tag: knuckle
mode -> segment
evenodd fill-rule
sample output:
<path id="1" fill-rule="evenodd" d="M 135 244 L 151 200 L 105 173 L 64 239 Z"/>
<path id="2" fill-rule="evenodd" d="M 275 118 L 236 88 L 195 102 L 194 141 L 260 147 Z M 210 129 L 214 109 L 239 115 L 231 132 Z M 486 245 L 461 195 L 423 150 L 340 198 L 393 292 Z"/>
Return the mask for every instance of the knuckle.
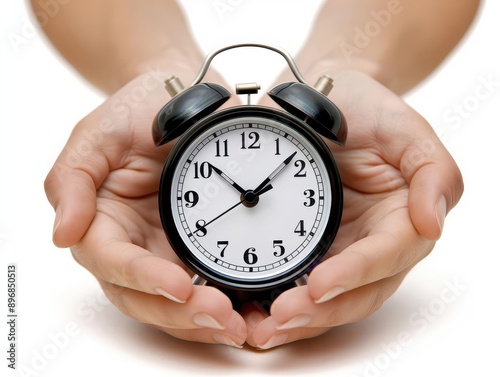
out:
<path id="1" fill-rule="evenodd" d="M 123 314 L 140 322 L 160 326 L 167 328 L 177 328 L 179 321 L 175 311 L 169 302 L 158 296 L 149 294 L 136 289 L 139 283 L 138 270 L 142 270 L 141 274 L 147 271 L 147 267 L 143 262 L 153 256 L 147 255 L 142 255 L 130 259 L 125 262 L 120 270 L 112 271 L 107 271 L 108 278 L 100 282 L 106 295 L 110 300 Z M 115 277 L 118 272 L 120 277 Z M 114 279 L 115 283 L 109 281 Z"/>
<path id="2" fill-rule="evenodd" d="M 84 241 L 80 241 L 70 247 L 71 254 L 76 262 L 87 270 L 92 274 L 98 279 L 106 280 L 106 278 L 102 272 L 96 259 L 93 253 L 85 247 Z"/>
<path id="3" fill-rule="evenodd" d="M 370 316 L 380 309 L 384 303 L 396 290 L 403 279 L 405 274 L 404 273 L 393 277 L 384 279 L 377 282 L 357 289 L 337 297 L 332 302 L 330 306 L 330 311 L 327 317 L 328 326 L 331 327 L 359 321 Z"/>
<path id="4" fill-rule="evenodd" d="M 433 248 L 435 243 L 436 242 L 417 235 L 411 237 L 414 238 L 413 242 L 406 246 L 395 255 L 394 263 L 391 269 L 391 277 L 401 272 L 414 265 L 429 255 Z"/>
<path id="5" fill-rule="evenodd" d="M 364 311 L 361 311 L 361 317 L 358 319 L 362 319 L 370 316 L 380 309 L 387 299 L 394 293 L 401 283 L 405 275 L 406 274 L 399 274 L 399 275 L 389 278 L 384 279 L 376 283 L 372 293 L 367 300 L 365 306 Z"/>
<path id="6" fill-rule="evenodd" d="M 459 201 L 462 196 L 464 192 L 465 186 L 464 182 L 463 177 L 457 166 L 453 179 L 453 187 L 454 191 L 452 196 L 452 202 L 453 200 L 452 206 L 454 206 Z"/>
<path id="7" fill-rule="evenodd" d="M 139 317 L 130 300 L 127 299 L 126 288 L 104 281 L 100 280 L 99 282 L 106 296 L 110 301 L 120 312 L 126 316 L 134 319 L 139 321 Z"/>
<path id="8" fill-rule="evenodd" d="M 335 305 L 330 312 L 327 317 L 327 325 L 328 327 L 332 327 L 342 325 L 347 323 L 352 322 L 346 317 L 345 312 L 342 307 L 342 305 Z"/>
<path id="9" fill-rule="evenodd" d="M 391 276 L 395 274 L 407 267 L 411 264 L 415 263 L 415 260 L 419 258 L 422 251 L 423 244 L 420 239 L 412 244 L 405 247 L 397 252 L 394 259 L 389 271 Z"/>
<path id="10" fill-rule="evenodd" d="M 354 286 L 357 286 L 365 284 L 366 277 L 371 275 L 371 271 L 373 267 L 373 259 L 369 257 L 366 253 L 361 250 L 352 250 L 349 255 L 351 262 L 352 266 L 355 266 L 355 268 L 350 268 L 352 275 Z"/>
<path id="11" fill-rule="evenodd" d="M 69 248 L 73 257 L 75 261 L 83 267 L 92 272 L 92 274 L 95 269 L 95 262 L 93 258 L 91 258 L 89 253 L 85 252 L 84 248 L 81 242 L 78 242 Z"/>
<path id="12" fill-rule="evenodd" d="M 143 274 L 148 274 L 148 265 L 147 261 L 154 257 L 151 255 L 147 254 L 145 255 L 141 255 L 135 256 L 127 260 L 123 265 L 120 273 L 122 281 L 123 280 L 131 287 L 137 286 L 139 281 L 139 276 Z"/>
<path id="13" fill-rule="evenodd" d="M 360 319 L 366 318 L 370 316 L 380 309 L 383 304 L 389 296 L 386 293 L 386 289 L 383 287 L 375 290 L 374 294 L 372 294 L 366 303 L 363 310 L 360 311 Z"/>

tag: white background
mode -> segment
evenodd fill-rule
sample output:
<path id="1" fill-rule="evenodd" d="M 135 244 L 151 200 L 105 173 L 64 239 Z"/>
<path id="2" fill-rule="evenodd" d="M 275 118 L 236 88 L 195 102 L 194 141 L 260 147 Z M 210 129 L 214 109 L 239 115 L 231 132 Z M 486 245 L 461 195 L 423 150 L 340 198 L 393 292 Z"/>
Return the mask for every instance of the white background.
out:
<path id="1" fill-rule="evenodd" d="M 472 31 L 456 51 L 432 77 L 406 97 L 407 101 L 426 117 L 437 129 L 461 168 L 466 184 L 466 191 L 458 207 L 448 216 L 444 234 L 431 255 L 415 268 L 396 294 L 375 315 L 364 321 L 334 329 L 324 336 L 264 352 L 183 342 L 156 332 L 123 316 L 103 298 L 93 277 L 74 262 L 68 250 L 58 249 L 51 242 L 53 212 L 43 193 L 43 181 L 75 123 L 105 98 L 80 79 L 70 67 L 60 59 L 31 22 L 23 2 L 3 2 L 1 12 L 0 211 L 0 311 L 3 323 L 7 322 L 7 264 L 16 263 L 18 271 L 18 364 L 30 369 L 32 373 L 8 375 L 54 376 L 221 375 L 396 376 L 491 376 L 498 372 L 499 305 L 498 240 L 499 139 L 500 61 L 498 41 L 500 2 L 489 0 L 485 5 Z M 249 34 L 256 41 L 280 45 L 294 53 L 302 42 L 320 1 L 202 1 L 183 0 L 204 52 L 231 42 L 248 41 Z M 278 64 L 274 71 L 228 57 L 230 63 L 218 63 L 229 76 L 251 67 L 264 87 L 281 68 Z M 0 374 L 5 375 L 8 327 L 0 326 Z M 475 98 L 476 89 L 486 81 L 494 82 L 485 98 Z M 468 112 L 453 121 L 446 118 L 457 105 L 464 106 Z M 229 5 L 225 13 L 217 12 L 216 5 Z M 22 38 L 22 44 L 11 43 L 15 37 Z M 273 57 L 264 67 L 274 64 Z"/>

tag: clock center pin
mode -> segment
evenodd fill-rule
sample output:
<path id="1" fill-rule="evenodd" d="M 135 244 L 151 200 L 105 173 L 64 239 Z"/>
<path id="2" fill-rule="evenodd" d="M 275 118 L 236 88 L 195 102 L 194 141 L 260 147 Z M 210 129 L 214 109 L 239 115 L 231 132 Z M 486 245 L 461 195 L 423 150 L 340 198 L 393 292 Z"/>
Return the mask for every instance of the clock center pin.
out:
<path id="1" fill-rule="evenodd" d="M 259 196 L 255 194 L 253 190 L 247 190 L 245 193 L 240 195 L 241 200 L 243 200 L 243 205 L 248 208 L 251 208 L 257 205 L 259 201 Z"/>

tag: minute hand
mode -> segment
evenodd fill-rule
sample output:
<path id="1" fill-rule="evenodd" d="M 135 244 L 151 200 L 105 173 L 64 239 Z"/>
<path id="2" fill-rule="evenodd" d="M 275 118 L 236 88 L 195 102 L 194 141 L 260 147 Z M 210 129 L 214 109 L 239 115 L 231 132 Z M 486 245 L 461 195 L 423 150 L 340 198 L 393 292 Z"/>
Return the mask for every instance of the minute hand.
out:
<path id="1" fill-rule="evenodd" d="M 254 193 L 258 195 L 260 190 L 261 190 L 273 179 L 290 163 L 296 154 L 298 152 L 294 152 L 279 165 L 264 181 L 253 190 Z"/>

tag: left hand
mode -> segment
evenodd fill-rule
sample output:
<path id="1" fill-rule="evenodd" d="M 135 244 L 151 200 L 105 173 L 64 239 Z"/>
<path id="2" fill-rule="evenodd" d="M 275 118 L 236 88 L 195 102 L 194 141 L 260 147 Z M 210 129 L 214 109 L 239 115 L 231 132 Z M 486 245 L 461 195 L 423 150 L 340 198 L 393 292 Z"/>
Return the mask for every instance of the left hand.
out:
<path id="1" fill-rule="evenodd" d="M 344 148 L 329 144 L 342 174 L 344 187 L 344 214 L 336 240 L 323 262 L 314 268 L 310 274 L 308 285 L 290 289 L 281 294 L 272 304 L 270 317 L 253 308 L 244 313 L 249 333 L 247 343 L 261 349 L 267 349 L 286 343 L 317 336 L 336 326 L 360 320 L 372 314 L 393 294 L 409 271 L 431 251 L 442 230 L 445 216 L 457 203 L 463 191 L 463 183 L 459 169 L 428 123 L 398 96 L 368 76 L 354 71 L 345 71 L 334 75 L 335 87 L 331 95 L 332 100 L 343 112 L 347 120 L 349 129 L 347 142 Z"/>

